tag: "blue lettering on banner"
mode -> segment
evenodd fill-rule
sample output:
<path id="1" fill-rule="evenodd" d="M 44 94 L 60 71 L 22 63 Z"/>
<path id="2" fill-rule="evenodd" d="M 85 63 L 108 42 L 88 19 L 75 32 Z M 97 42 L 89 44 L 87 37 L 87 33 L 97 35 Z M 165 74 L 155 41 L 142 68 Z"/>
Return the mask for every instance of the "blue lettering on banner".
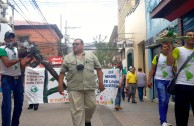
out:
<path id="1" fill-rule="evenodd" d="M 104 83 L 113 83 L 118 84 L 119 82 L 119 80 L 104 80 Z"/>
<path id="2" fill-rule="evenodd" d="M 115 87 L 115 88 L 119 85 L 115 84 L 104 84 L 105 87 Z"/>
<path id="3" fill-rule="evenodd" d="M 109 80 L 109 83 L 114 83 L 118 84 L 119 82 L 119 80 Z"/>
<path id="4" fill-rule="evenodd" d="M 108 83 L 108 80 L 104 80 L 104 83 Z"/>
<path id="5" fill-rule="evenodd" d="M 113 74 L 113 70 L 109 71 L 108 70 L 108 74 Z"/>
<path id="6" fill-rule="evenodd" d="M 105 75 L 105 78 L 116 78 L 116 75 Z"/>

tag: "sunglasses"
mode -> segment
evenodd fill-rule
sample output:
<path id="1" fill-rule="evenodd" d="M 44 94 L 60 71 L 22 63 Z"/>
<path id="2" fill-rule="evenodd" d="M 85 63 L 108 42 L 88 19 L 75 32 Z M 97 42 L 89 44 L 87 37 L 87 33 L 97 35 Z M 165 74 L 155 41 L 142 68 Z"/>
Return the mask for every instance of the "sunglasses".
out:
<path id="1" fill-rule="evenodd" d="M 82 43 L 73 43 L 72 46 L 77 46 L 81 44 Z"/>

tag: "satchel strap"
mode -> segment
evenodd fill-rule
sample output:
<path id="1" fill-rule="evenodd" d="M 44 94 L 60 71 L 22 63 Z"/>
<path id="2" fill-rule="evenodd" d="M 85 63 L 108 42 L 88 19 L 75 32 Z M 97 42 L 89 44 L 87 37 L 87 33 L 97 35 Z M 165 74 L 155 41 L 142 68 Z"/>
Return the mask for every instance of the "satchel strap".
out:
<path id="1" fill-rule="evenodd" d="M 177 77 L 178 75 L 181 71 L 191 59 L 194 55 L 194 50 L 192 53 L 183 64 L 180 68 L 176 75 L 174 76 Z"/>

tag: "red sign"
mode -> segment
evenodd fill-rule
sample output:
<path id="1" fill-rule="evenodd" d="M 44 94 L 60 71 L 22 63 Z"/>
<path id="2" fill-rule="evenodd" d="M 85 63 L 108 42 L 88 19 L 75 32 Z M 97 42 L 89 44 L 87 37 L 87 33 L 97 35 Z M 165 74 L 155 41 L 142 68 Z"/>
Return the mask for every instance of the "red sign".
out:
<path id="1" fill-rule="evenodd" d="M 51 57 L 47 60 L 50 62 L 54 65 L 61 65 L 63 61 L 62 57 L 60 56 L 54 56 L 56 57 Z"/>

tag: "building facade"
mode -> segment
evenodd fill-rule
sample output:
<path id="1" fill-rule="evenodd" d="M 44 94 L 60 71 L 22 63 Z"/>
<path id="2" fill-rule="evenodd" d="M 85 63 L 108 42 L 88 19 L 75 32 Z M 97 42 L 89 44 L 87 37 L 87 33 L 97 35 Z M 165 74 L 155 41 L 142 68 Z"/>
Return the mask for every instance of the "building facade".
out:
<path id="1" fill-rule="evenodd" d="M 61 55 L 61 40 L 63 37 L 62 33 L 61 32 L 55 24 L 46 24 L 38 22 L 31 22 L 30 24 L 24 21 L 14 21 L 14 28 L 17 39 L 20 42 L 24 42 L 26 41 L 34 43 L 39 47 L 40 51 L 44 58 L 46 58 L 46 59 L 54 56 L 58 56 Z"/>
<path id="2" fill-rule="evenodd" d="M 119 53 L 121 54 L 122 58 L 126 64 L 126 69 L 127 67 L 128 71 L 130 66 L 134 66 L 136 69 L 140 67 L 142 68 L 144 72 L 148 73 L 148 59 L 147 61 L 148 54 L 148 50 L 145 50 L 146 32 L 146 20 L 145 5 L 145 1 L 143 0 L 119 0 L 118 5 L 118 41 Z M 145 94 L 146 97 L 147 95 L 147 90 Z"/>
<path id="3" fill-rule="evenodd" d="M 121 54 L 122 59 L 125 59 L 127 69 L 128 67 L 128 70 L 130 66 L 135 66 L 136 68 L 141 67 L 142 67 L 144 71 L 147 71 L 146 64 L 146 60 L 145 58 L 147 53 L 145 51 L 146 30 L 145 10 L 145 4 L 144 0 L 119 0 L 118 3 L 118 42 L 117 42 L 120 54 Z"/>

